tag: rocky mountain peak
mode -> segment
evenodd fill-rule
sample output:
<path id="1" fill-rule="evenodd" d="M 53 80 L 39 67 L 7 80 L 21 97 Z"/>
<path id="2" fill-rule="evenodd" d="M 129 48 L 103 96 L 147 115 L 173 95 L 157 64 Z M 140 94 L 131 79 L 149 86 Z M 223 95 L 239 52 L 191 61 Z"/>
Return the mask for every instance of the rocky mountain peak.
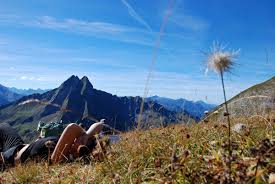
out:
<path id="1" fill-rule="evenodd" d="M 93 86 L 89 80 L 87 76 L 84 76 L 81 80 L 82 84 L 83 82 L 83 87 L 91 89 L 93 88 Z"/>

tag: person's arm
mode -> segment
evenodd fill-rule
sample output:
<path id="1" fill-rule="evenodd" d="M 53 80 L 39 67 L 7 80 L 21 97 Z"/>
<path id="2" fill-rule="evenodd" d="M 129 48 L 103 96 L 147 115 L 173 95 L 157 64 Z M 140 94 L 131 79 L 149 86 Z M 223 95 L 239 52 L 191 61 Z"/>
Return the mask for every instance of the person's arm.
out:
<path id="1" fill-rule="evenodd" d="M 14 159 L 15 165 L 19 165 L 21 162 L 21 158 L 22 154 L 26 151 L 30 144 L 26 144 L 23 148 L 20 149 L 20 152 L 19 150 Z"/>
<path id="2" fill-rule="evenodd" d="M 2 151 L 1 153 L 0 151 L 0 165 L 4 164 L 5 166 L 5 161 L 3 155 Z"/>
<path id="3" fill-rule="evenodd" d="M 87 145 L 88 141 L 92 139 L 95 139 L 95 135 L 100 133 L 101 132 L 103 128 L 104 120 L 100 120 L 102 121 L 92 124 L 86 132 L 86 133 L 75 139 L 73 145 L 72 144 L 72 149 L 73 149 L 77 150 L 79 146 L 83 145 Z"/>
<path id="4" fill-rule="evenodd" d="M 102 121 L 92 124 L 88 130 L 87 129 L 86 133 L 88 136 L 88 138 L 90 138 L 97 134 L 98 134 L 102 131 L 104 123 L 105 123 L 105 119 L 100 120 Z"/>

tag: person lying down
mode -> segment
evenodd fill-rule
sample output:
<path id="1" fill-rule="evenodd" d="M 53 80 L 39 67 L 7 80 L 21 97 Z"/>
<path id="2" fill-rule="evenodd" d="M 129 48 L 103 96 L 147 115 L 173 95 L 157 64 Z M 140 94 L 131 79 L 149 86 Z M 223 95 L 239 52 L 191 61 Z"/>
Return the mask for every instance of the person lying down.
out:
<path id="1" fill-rule="evenodd" d="M 62 133 L 60 137 L 55 137 L 55 136 L 37 139 L 36 141 L 30 144 L 24 144 L 21 138 L 12 127 L 6 124 L 0 124 L 0 154 L 1 152 L 0 161 L 0 170 L 3 170 L 7 167 L 11 167 L 21 163 L 24 163 L 28 160 L 34 160 L 38 159 L 48 158 L 49 151 L 51 154 L 51 162 L 54 164 L 73 159 L 83 156 L 86 154 L 90 154 L 96 145 L 96 140 L 95 135 L 99 134 L 102 130 L 104 125 L 104 120 L 100 120 L 102 121 L 92 124 L 86 132 L 83 128 L 76 124 L 72 123 L 67 126 Z"/>

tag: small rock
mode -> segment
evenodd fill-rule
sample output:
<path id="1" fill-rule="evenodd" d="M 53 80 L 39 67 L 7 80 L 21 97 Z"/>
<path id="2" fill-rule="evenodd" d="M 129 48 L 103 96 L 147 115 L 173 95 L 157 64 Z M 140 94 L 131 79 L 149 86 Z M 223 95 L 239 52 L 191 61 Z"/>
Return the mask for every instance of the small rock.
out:
<path id="1" fill-rule="evenodd" d="M 233 131 L 237 133 L 242 133 L 248 130 L 248 127 L 244 124 L 240 123 L 236 123 L 238 124 L 235 124 L 232 128 Z"/>

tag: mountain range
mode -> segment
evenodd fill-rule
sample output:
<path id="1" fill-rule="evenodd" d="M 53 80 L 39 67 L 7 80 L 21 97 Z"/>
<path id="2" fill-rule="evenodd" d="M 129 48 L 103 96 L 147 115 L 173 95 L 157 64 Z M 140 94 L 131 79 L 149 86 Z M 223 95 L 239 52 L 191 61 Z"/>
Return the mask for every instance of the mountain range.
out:
<path id="1" fill-rule="evenodd" d="M 87 77 L 79 78 L 73 75 L 69 79 L 62 83 L 59 87 L 41 94 L 37 93 L 26 96 L 12 92 L 9 88 L 0 85 L 0 100 L 4 105 L 0 106 L 0 122 L 10 124 L 19 131 L 20 135 L 32 137 L 36 134 L 35 130 L 39 121 L 47 123 L 49 122 L 62 120 L 64 124 L 73 122 L 82 123 L 88 126 L 94 122 L 102 119 L 106 119 L 107 124 L 116 129 L 123 131 L 136 127 L 140 111 L 142 101 L 142 97 L 119 97 L 103 91 L 95 89 Z M 172 123 L 192 121 L 198 121 L 203 115 L 203 111 L 210 111 L 208 118 L 216 120 L 223 120 L 224 104 L 217 106 L 211 104 L 207 104 L 201 101 L 195 102 L 179 99 L 176 100 L 157 96 L 152 96 L 144 100 L 144 108 L 141 117 L 140 125 L 144 128 L 165 125 Z M 229 110 L 231 115 L 235 117 L 249 117 L 254 114 L 275 114 L 275 76 L 269 80 L 257 85 L 253 86 L 237 95 L 228 101 Z"/>
<path id="2" fill-rule="evenodd" d="M 142 97 L 120 97 L 95 89 L 86 76 L 81 79 L 74 75 L 64 82 L 57 88 L 42 94 L 34 94 L 27 96 L 25 96 L 18 100 L 6 105 L 0 107 L 0 122 L 9 124 L 17 128 L 21 135 L 30 134 L 32 135 L 39 121 L 45 122 L 58 121 L 62 120 L 63 123 L 78 122 L 89 124 L 101 119 L 106 119 L 106 121 L 110 126 L 122 131 L 130 129 L 136 126 L 137 121 L 142 101 Z M 184 121 L 188 119 L 192 120 L 192 116 L 186 113 L 177 113 L 169 110 L 156 103 L 144 102 L 144 112 L 141 119 L 141 126 L 156 126 L 154 124 L 165 124 L 180 121 Z M 150 125 L 150 122 L 155 123 Z"/>
<path id="3" fill-rule="evenodd" d="M 30 89 L 32 88 L 26 89 L 19 89 L 14 87 L 10 87 L 12 88 L 9 88 L 9 90 L 15 93 L 25 96 L 34 94 L 38 93 L 39 94 L 45 93 L 46 92 L 51 90 L 49 89 L 39 89 L 41 88 L 35 89 Z"/>
<path id="4" fill-rule="evenodd" d="M 6 87 L 0 84 L 0 106 L 3 105 L 5 105 L 12 102 L 17 100 L 23 97 L 24 96 L 30 95 L 38 93 L 39 94 L 45 93 L 46 92 L 50 90 L 44 90 L 37 88 L 39 89 L 19 89 L 14 87 L 8 88 L 10 87 Z"/>
<path id="5" fill-rule="evenodd" d="M 0 106 L 3 105 L 10 103 L 21 98 L 22 97 L 24 96 L 17 93 L 13 92 L 6 87 L 0 84 Z"/>
<path id="6" fill-rule="evenodd" d="M 213 104 L 208 104 L 202 101 L 197 101 L 195 102 L 180 98 L 181 99 L 174 99 L 163 97 L 155 96 L 150 97 L 146 98 L 146 101 L 153 101 L 163 106 L 167 109 L 171 111 L 180 112 L 187 112 L 193 117 L 197 117 L 195 118 L 200 119 L 204 116 L 204 112 L 212 110 L 212 109 L 217 106 Z"/>
<path id="7" fill-rule="evenodd" d="M 182 98 L 178 99 L 174 99 L 163 97 L 156 96 L 152 96 L 145 99 L 145 101 L 150 102 L 154 102 L 159 104 L 163 106 L 167 109 L 178 113 L 187 113 L 189 114 L 197 120 L 201 119 L 201 118 L 204 114 L 204 112 L 212 109 L 217 105 L 209 104 L 208 104 L 202 101 L 197 101 L 195 102 L 187 100 Z M 2 86 L 0 87 L 5 88 L 6 93 L 4 93 L 0 94 L 0 98 L 7 98 L 7 93 L 11 94 L 15 94 L 13 98 L 12 95 L 8 95 L 10 96 L 8 101 L 6 100 L 0 100 L 0 106 L 15 101 L 24 96 L 28 96 L 34 94 L 42 94 L 46 92 L 50 91 L 50 89 L 39 89 L 41 88 L 35 89 L 20 89 L 13 87 L 6 87 Z"/>

